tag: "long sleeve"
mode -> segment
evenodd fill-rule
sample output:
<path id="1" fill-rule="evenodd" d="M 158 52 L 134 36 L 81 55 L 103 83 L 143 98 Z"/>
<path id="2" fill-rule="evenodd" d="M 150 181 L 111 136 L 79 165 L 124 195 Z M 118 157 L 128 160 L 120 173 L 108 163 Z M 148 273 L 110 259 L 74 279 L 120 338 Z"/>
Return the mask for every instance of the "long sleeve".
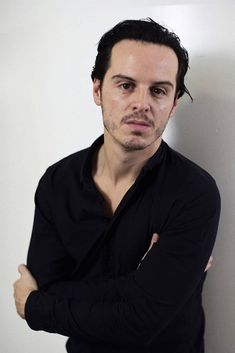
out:
<path id="1" fill-rule="evenodd" d="M 27 265 L 29 269 L 35 277 L 40 288 L 44 288 L 57 281 L 66 278 L 73 268 L 73 262 L 71 258 L 68 254 L 60 239 L 58 230 L 53 219 L 53 206 L 54 199 L 51 184 L 51 176 L 47 171 L 41 179 L 37 188 L 35 195 L 35 211 L 33 227 L 29 250 L 28 249 Z"/>
<path id="2" fill-rule="evenodd" d="M 184 202 L 176 203 L 160 234 L 160 240 L 152 249 L 145 258 L 138 270 L 132 272 L 124 276 L 115 278 L 98 283 L 92 280 L 76 284 L 76 292 L 79 292 L 79 285 L 81 285 L 84 297 L 76 299 L 74 295 L 66 295 L 66 283 L 54 295 L 40 290 L 31 293 L 26 304 L 26 320 L 32 329 L 58 333 L 63 335 L 81 338 L 96 342 L 102 342 L 120 345 L 139 345 L 148 344 L 157 338 L 162 331 L 180 311 L 202 283 L 204 276 L 204 270 L 213 247 L 215 240 L 218 224 L 220 209 L 220 199 L 216 186 L 212 182 L 198 192 L 183 195 Z"/>

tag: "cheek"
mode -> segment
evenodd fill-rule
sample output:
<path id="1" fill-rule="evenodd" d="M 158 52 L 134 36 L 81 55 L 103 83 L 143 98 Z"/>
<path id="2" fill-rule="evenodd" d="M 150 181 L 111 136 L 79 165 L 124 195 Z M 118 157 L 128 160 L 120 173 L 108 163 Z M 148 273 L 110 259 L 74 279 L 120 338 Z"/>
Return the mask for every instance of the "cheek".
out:
<path id="1" fill-rule="evenodd" d="M 170 110 L 169 105 L 168 105 L 164 103 L 162 103 L 158 104 L 155 108 L 155 112 L 156 116 L 164 118 L 165 116 L 169 115 Z"/>
<path id="2" fill-rule="evenodd" d="M 165 118 L 169 118 L 170 115 L 173 108 L 173 103 L 171 104 L 168 103 L 170 102 L 161 101 L 163 102 L 159 102 L 157 106 L 155 108 L 155 112 L 158 117 L 163 119 Z"/>
<path id="3" fill-rule="evenodd" d="M 109 94 L 105 94 L 105 91 L 103 97 L 102 102 L 104 106 L 105 106 L 107 110 L 111 111 L 117 109 L 119 107 L 120 103 L 120 99 L 118 99 L 115 95 Z"/>
<path id="4" fill-rule="evenodd" d="M 127 104 L 125 100 L 126 99 L 122 99 L 118 96 L 111 96 L 110 99 L 110 103 L 111 105 L 114 109 L 123 110 Z"/>
<path id="5" fill-rule="evenodd" d="M 121 93 L 120 92 L 120 91 L 113 89 L 108 90 L 107 88 L 103 93 L 103 101 L 106 103 L 104 104 L 110 107 L 110 108 L 117 109 L 125 109 L 125 108 L 128 104 L 128 97 L 127 97 Z"/>

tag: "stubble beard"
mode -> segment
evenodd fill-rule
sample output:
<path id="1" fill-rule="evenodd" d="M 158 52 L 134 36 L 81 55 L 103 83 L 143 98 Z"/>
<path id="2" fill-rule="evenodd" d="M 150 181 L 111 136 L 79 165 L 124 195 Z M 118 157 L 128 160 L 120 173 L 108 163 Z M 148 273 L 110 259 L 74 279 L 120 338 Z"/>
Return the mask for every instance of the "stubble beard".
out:
<path id="1" fill-rule="evenodd" d="M 144 138 L 142 132 L 140 131 L 133 131 L 130 136 L 119 138 L 115 133 L 115 131 L 118 131 L 118 126 L 112 122 L 108 122 L 110 121 L 104 119 L 104 127 L 108 134 L 111 135 L 115 142 L 121 146 L 125 152 L 132 152 L 145 149 L 149 146 L 151 145 L 159 139 L 162 135 L 164 131 L 167 124 L 165 124 L 160 130 L 160 128 L 156 130 L 151 140 L 147 142 Z M 126 120 L 130 119 L 130 116 L 122 118 L 122 123 Z"/>

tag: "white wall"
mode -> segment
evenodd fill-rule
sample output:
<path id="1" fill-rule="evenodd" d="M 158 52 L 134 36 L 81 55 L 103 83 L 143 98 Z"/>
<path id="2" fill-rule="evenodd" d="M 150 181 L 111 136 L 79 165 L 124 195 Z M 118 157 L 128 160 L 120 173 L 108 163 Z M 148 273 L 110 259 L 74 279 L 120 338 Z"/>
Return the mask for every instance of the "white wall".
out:
<path id="1" fill-rule="evenodd" d="M 33 332 L 15 314 L 11 286 L 17 275 L 16 266 L 25 261 L 33 219 L 33 197 L 38 180 L 48 165 L 69 154 L 90 144 L 96 136 L 102 132 L 100 112 L 92 102 L 90 74 L 96 54 L 96 45 L 101 35 L 118 21 L 128 18 L 141 18 L 149 16 L 173 29 L 180 37 L 190 54 L 191 66 L 187 81 L 188 87 L 194 97 L 194 104 L 187 97 L 183 98 L 176 117 L 171 121 L 165 136 L 171 145 L 207 169 L 217 180 L 222 195 L 222 213 L 217 243 L 214 252 L 214 265 L 209 273 L 204 293 L 204 300 L 207 316 L 206 353 L 235 353 L 235 283 L 234 279 L 235 257 L 235 142 L 234 100 L 235 96 L 235 56 L 234 19 L 235 7 L 233 1 L 194 1 L 120 0 L 114 3 L 108 0 L 91 1 L 65 0 L 0 0 L 0 151 L 1 155 L 0 192 L 0 237 L 1 241 L 0 306 L 1 319 L 0 352 L 5 353 L 50 352 L 64 353 L 64 339 L 56 335 Z"/>

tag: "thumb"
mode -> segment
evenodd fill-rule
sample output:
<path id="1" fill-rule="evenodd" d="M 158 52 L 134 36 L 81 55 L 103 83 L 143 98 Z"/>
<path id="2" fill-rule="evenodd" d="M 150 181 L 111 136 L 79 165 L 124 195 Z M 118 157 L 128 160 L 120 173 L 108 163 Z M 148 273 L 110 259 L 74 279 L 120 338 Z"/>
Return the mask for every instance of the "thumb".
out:
<path id="1" fill-rule="evenodd" d="M 29 273 L 29 272 L 26 266 L 27 265 L 21 264 L 18 266 L 18 271 L 22 277 L 23 276 L 30 274 Z"/>
<path id="2" fill-rule="evenodd" d="M 18 272 L 19 272 L 21 276 L 20 280 L 23 280 L 24 283 L 28 285 L 34 289 L 38 289 L 38 287 L 37 283 L 35 279 L 31 273 L 26 266 L 27 265 L 21 264 L 18 267 Z"/>

